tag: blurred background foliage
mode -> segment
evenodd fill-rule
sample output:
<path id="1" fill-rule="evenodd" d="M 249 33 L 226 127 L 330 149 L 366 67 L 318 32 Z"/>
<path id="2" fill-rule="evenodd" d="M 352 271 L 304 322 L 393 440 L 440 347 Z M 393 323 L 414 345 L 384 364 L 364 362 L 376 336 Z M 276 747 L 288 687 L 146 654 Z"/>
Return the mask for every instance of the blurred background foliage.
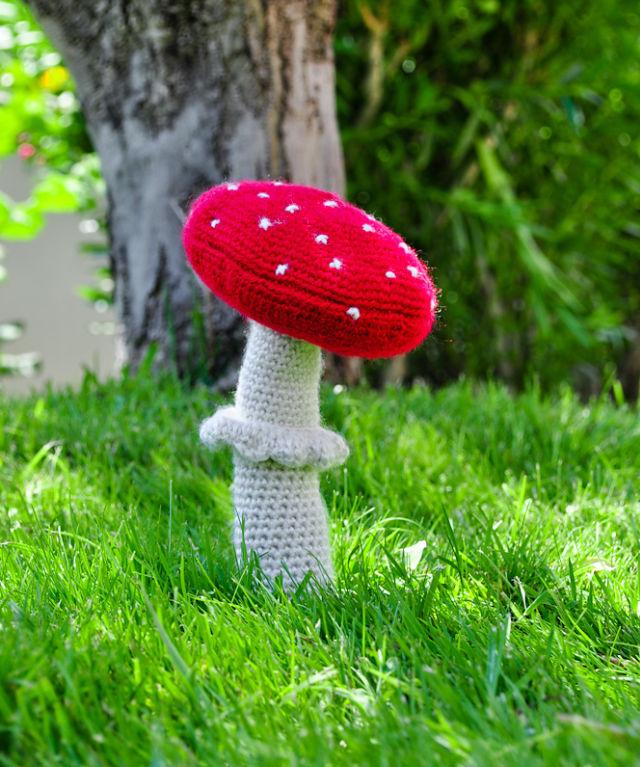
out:
<path id="1" fill-rule="evenodd" d="M 636 395 L 640 361 L 640 11 L 637 0 L 398 0 L 384 2 L 345 0 L 336 36 L 339 107 L 351 197 L 401 231 L 425 256 L 442 291 L 442 313 L 436 337 L 409 360 L 412 371 L 441 383 L 462 373 L 483 377 L 495 375 L 518 387 L 533 375 L 545 385 L 568 379 L 585 394 L 598 389 L 615 373 L 621 377 L 629 396 Z"/>
<path id="2" fill-rule="evenodd" d="M 28 199 L 15 201 L 0 190 L 0 239 L 10 241 L 31 239 L 40 233 L 47 214 L 92 210 L 105 195 L 99 165 L 84 127 L 84 121 L 75 95 L 72 81 L 58 54 L 44 35 L 24 3 L 0 1 L 0 158 L 15 155 L 36 169 L 34 185 Z M 30 376 L 40 363 L 39 352 L 15 354 L 5 351 L 5 347 L 20 336 L 23 329 L 20 322 L 8 320 L 0 314 L 0 375 L 17 373 Z M 6 269 L 0 262 L 0 283 L 8 278 Z M 90 295 L 95 289 L 87 285 L 86 291 Z M 0 259 L 5 254 L 0 248 Z"/>
<path id="3" fill-rule="evenodd" d="M 84 122 L 69 73 L 62 63 L 59 55 L 46 38 L 26 7 L 21 2 L 0 2 L 0 157 L 16 154 L 26 162 L 41 169 L 29 198 L 22 201 L 14 201 L 0 193 L 0 237 L 11 240 L 31 238 L 40 232 L 46 214 L 70 212 L 93 207 L 103 191 L 98 163 L 84 128 Z"/>
<path id="4" fill-rule="evenodd" d="M 567 379 L 585 395 L 595 392 L 617 375 L 628 397 L 636 397 L 640 370 L 640 114 L 640 10 L 636 0 L 367 0 L 342 0 L 335 39 L 339 117 L 344 141 L 350 198 L 398 230 L 425 256 L 443 293 L 440 320 L 434 338 L 406 360 L 368 368 L 371 380 L 421 377 L 439 384 L 465 374 L 474 377 L 497 376 L 517 388 L 534 376 L 545 386 Z M 0 239 L 36 237 L 47 213 L 91 209 L 103 198 L 103 186 L 69 73 L 22 3 L 0 2 L 0 155 L 16 154 L 39 169 L 30 198 L 19 202 L 0 195 Z M 87 289 L 89 300 L 105 300 L 99 290 Z"/>

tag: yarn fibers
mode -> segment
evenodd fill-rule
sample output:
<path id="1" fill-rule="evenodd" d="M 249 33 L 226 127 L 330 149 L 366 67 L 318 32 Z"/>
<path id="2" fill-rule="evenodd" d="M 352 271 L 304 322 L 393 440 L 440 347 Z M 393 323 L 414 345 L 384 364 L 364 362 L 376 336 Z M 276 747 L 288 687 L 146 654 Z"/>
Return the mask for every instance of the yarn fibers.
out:
<path id="1" fill-rule="evenodd" d="M 194 203 L 184 228 L 184 245 L 192 267 L 207 287 L 240 313 L 269 328 L 339 354 L 371 358 L 392 356 L 406 352 L 420 343 L 432 329 L 437 306 L 436 290 L 425 265 L 403 239 L 380 221 L 332 193 L 305 186 L 267 181 L 243 181 L 219 185 L 202 194 Z"/>
<path id="2" fill-rule="evenodd" d="M 209 289 L 252 321 L 234 404 L 220 409 L 200 426 L 201 440 L 213 449 L 227 443 L 234 451 L 234 545 L 240 562 L 248 551 L 258 553 L 263 573 L 271 580 L 281 574 L 286 588 L 298 583 L 311 571 L 320 583 L 333 577 L 326 509 L 320 493 L 318 470 L 341 464 L 349 453 L 343 437 L 321 426 L 318 391 L 321 372 L 321 348 L 340 354 L 373 358 L 405 353 L 422 341 L 432 328 L 437 306 L 436 290 L 426 268 L 406 242 L 384 224 L 333 194 L 309 187 L 268 181 L 247 181 L 222 184 L 202 194 L 193 205 L 182 233 L 186 252 L 194 271 Z"/>

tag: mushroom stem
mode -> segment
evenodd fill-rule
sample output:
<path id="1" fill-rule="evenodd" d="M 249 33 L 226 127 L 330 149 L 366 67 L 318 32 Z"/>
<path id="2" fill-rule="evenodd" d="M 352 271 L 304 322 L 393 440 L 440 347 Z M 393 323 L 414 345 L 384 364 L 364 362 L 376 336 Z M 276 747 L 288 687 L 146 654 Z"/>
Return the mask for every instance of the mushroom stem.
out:
<path id="1" fill-rule="evenodd" d="M 333 577 L 326 509 L 320 493 L 318 471 L 313 469 L 288 469 L 273 462 L 255 463 L 246 460 L 236 452 L 234 456 L 234 472 L 233 493 L 235 509 L 234 544 L 238 561 L 242 560 L 254 550 L 260 559 L 262 570 L 271 580 L 282 573 L 285 588 L 298 583 L 311 571 L 319 582 L 330 581 Z"/>
<path id="2" fill-rule="evenodd" d="M 258 421 L 293 427 L 316 427 L 320 424 L 319 401 L 319 384 L 322 366 L 320 349 L 306 342 L 286 336 L 254 322 L 250 322 L 250 330 L 236 393 L 236 408 L 247 421 Z"/>
<path id="3" fill-rule="evenodd" d="M 252 322 L 236 395 L 235 407 L 220 411 L 203 425 L 201 433 L 205 443 L 229 442 L 234 448 L 234 473 L 233 492 L 235 511 L 234 544 L 239 562 L 254 550 L 258 554 L 264 573 L 271 579 L 282 573 L 285 587 L 299 582 L 310 570 L 320 582 L 333 578 L 326 508 L 320 494 L 318 469 L 343 462 L 348 450 L 342 438 L 320 427 L 319 384 L 322 365 L 320 349 L 306 342 L 288 337 Z"/>

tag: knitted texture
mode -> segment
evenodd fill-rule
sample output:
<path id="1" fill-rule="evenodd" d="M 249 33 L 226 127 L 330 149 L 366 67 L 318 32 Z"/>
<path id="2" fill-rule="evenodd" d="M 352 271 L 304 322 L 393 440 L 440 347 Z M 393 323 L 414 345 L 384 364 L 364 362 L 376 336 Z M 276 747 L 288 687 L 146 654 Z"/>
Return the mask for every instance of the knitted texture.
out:
<path id="1" fill-rule="evenodd" d="M 245 181 L 216 186 L 199 197 L 191 208 L 182 236 L 190 264 L 207 287 L 241 313 L 267 327 L 340 354 L 373 358 L 391 356 L 409 351 L 421 342 L 432 329 L 437 306 L 436 290 L 426 268 L 414 252 L 397 234 L 373 217 L 334 194 L 309 187 L 277 182 Z"/>
<path id="2" fill-rule="evenodd" d="M 311 570 L 320 581 L 332 577 L 332 571 L 326 510 L 319 491 L 318 469 L 339 464 L 347 458 L 348 448 L 341 436 L 323 428 L 320 424 L 318 388 L 321 371 L 321 351 L 304 341 L 282 335 L 256 323 L 251 324 L 234 406 L 222 408 L 202 424 L 200 434 L 203 442 L 214 449 L 225 442 L 234 448 L 234 474 L 233 493 L 235 510 L 234 541 L 237 557 L 241 562 L 245 551 L 258 553 L 265 574 L 271 579 L 282 572 L 286 587 L 300 581 Z"/>
<path id="3" fill-rule="evenodd" d="M 236 405 L 221 409 L 203 423 L 200 432 L 201 440 L 214 450 L 220 443 L 231 444 L 245 459 L 256 461 L 273 460 L 284 466 L 326 468 L 342 463 L 348 455 L 348 447 L 341 436 L 320 426 L 318 387 L 321 371 L 321 354 L 319 349 L 305 342 L 289 338 L 253 323 L 249 336 L 236 394 Z"/>
<path id="4" fill-rule="evenodd" d="M 244 459 L 255 462 L 272 461 L 289 468 L 300 468 L 311 467 L 319 469 L 326 469 L 343 463 L 349 452 L 347 444 L 342 437 L 334 432 L 320 427 L 310 428 L 283 427 L 267 422 L 246 420 L 236 407 L 231 406 L 219 410 L 211 417 L 203 422 L 200 429 L 200 440 L 211 449 L 216 449 L 224 444 L 231 445 Z"/>
<path id="5" fill-rule="evenodd" d="M 247 343 L 236 394 L 236 404 L 238 409 L 247 419 L 294 427 L 314 427 L 320 424 L 319 403 L 319 383 L 322 365 L 320 350 L 310 344 L 287 337 L 252 323 Z"/>
<path id="6" fill-rule="evenodd" d="M 299 583 L 310 570 L 320 582 L 333 578 L 326 510 L 320 494 L 318 473 L 312 470 L 292 470 L 274 465 L 249 463 L 236 454 L 234 462 L 233 494 L 237 517 L 234 533 L 234 545 L 239 560 L 243 558 L 243 543 L 247 553 L 254 551 L 259 557 L 263 571 L 271 579 L 282 573 L 285 588 Z"/>

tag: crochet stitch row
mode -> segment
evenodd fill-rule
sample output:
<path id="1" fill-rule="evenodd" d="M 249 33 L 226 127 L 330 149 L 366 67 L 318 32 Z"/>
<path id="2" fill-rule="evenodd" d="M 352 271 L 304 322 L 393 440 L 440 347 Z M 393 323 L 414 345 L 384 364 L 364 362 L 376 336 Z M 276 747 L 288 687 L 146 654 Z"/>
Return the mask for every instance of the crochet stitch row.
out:
<path id="1" fill-rule="evenodd" d="M 316 470 L 290 469 L 274 465 L 249 463 L 236 454 L 234 461 L 233 495 L 237 518 L 234 530 L 234 544 L 240 558 L 244 547 L 248 552 L 255 551 L 259 557 L 264 574 L 273 579 L 282 572 L 285 587 L 300 582 L 309 571 L 315 572 L 318 581 L 333 578 L 326 509 L 319 491 L 319 478 Z"/>

